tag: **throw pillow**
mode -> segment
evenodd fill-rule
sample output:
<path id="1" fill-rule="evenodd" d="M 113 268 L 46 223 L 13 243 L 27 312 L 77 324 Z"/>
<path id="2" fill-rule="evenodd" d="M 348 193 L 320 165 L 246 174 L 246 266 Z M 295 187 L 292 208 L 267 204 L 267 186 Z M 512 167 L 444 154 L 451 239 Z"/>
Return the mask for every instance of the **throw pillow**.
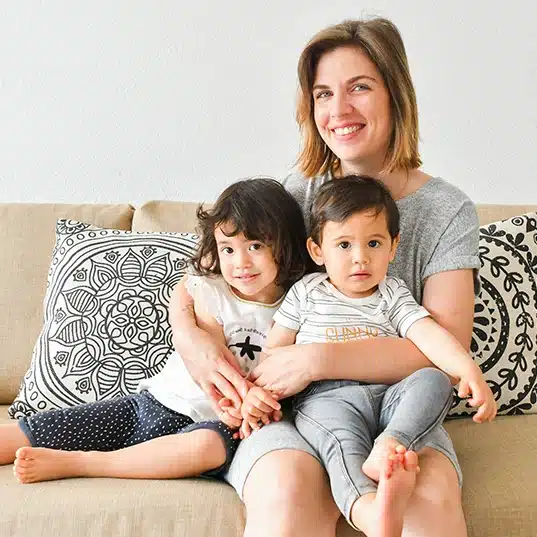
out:
<path id="1" fill-rule="evenodd" d="M 499 414 L 516 414 L 537 413 L 537 325 L 537 213 L 530 213 L 481 227 L 479 250 L 481 268 L 479 273 L 481 289 L 476 299 L 471 353 L 480 366 L 497 400 Z M 449 416 L 454 417 L 467 416 L 476 412 L 465 401 L 456 397 Z"/>
<path id="2" fill-rule="evenodd" d="M 44 302 L 44 324 L 33 351 L 30 368 L 24 378 L 18 395 L 9 409 L 10 416 L 15 418 L 41 411 L 112 398 L 134 392 L 140 380 L 156 374 L 161 370 L 172 348 L 172 336 L 168 316 L 168 305 L 172 288 L 182 278 L 189 259 L 195 251 L 198 236 L 190 233 L 148 233 L 103 229 L 81 222 L 64 219 L 57 221 L 56 236 Z"/>

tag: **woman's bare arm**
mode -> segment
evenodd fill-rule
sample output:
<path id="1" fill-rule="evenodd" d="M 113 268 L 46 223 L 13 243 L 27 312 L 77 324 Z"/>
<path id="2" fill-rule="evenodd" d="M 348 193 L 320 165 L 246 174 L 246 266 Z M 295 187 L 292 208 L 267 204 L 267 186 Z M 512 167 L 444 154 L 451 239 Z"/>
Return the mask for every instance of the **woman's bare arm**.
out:
<path id="1" fill-rule="evenodd" d="M 370 338 L 342 343 L 325 343 L 283 347 L 278 349 L 269 350 L 267 359 L 255 369 L 254 376 L 256 384 L 281 393 L 286 397 L 298 392 L 305 381 L 305 374 L 309 381 L 328 379 L 352 379 L 364 382 L 393 384 L 419 369 L 434 366 L 411 341 L 401 338 Z M 468 351 L 471 340 L 474 298 L 472 269 L 441 272 L 431 276 L 426 280 L 423 296 L 423 305 L 437 322 L 451 333 Z"/>

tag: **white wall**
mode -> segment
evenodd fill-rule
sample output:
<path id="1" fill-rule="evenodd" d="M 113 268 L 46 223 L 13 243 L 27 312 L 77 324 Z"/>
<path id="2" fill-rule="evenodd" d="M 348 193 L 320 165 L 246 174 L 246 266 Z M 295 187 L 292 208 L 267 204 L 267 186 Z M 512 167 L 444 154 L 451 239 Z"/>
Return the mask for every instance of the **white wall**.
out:
<path id="1" fill-rule="evenodd" d="M 150 199 L 213 200 L 223 187 L 239 177 L 260 173 L 282 177 L 295 161 L 299 138 L 294 120 L 297 56 L 308 38 L 323 26 L 365 13 L 389 16 L 399 27 L 405 40 L 419 100 L 424 171 L 445 177 L 465 190 L 477 202 L 537 203 L 537 4 L 532 0 L 505 1 L 461 0 L 431 2 L 427 0 L 373 1 L 270 0 L 266 1 L 95 0 L 88 2 L 68 0 L 4 0 L 0 7 L 0 201 L 139 202 Z"/>

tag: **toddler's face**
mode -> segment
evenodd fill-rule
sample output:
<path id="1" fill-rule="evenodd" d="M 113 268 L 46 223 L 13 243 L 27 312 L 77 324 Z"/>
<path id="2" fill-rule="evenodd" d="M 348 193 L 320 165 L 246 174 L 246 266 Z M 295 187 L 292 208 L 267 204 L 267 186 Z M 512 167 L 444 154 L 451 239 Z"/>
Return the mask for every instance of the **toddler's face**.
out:
<path id="1" fill-rule="evenodd" d="M 278 267 L 274 259 L 271 246 L 258 241 L 249 240 L 241 233 L 234 236 L 227 236 L 226 225 L 215 228 L 215 234 L 222 277 L 231 286 L 238 297 L 246 300 L 270 304 L 275 302 L 283 295 L 283 289 L 276 285 L 275 280 L 278 274 Z"/>
<path id="2" fill-rule="evenodd" d="M 308 247 L 313 260 L 320 265 L 324 264 L 331 283 L 341 292 L 345 295 L 352 298 L 363 298 L 375 293 L 379 283 L 386 275 L 389 263 L 393 260 L 395 255 L 398 239 L 392 240 L 388 228 L 385 211 L 377 215 L 374 210 L 356 213 L 343 222 L 339 223 L 330 221 L 325 224 L 322 234 L 322 244 L 318 246 L 309 239 Z"/>

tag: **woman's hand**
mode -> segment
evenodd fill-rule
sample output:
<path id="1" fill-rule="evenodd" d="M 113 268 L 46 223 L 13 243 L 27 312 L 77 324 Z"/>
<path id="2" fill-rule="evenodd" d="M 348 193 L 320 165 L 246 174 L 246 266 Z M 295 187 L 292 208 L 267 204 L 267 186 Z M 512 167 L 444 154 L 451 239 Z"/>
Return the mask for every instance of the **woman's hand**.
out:
<path id="1" fill-rule="evenodd" d="M 313 381 L 321 377 L 316 372 L 320 362 L 318 354 L 318 344 L 300 344 L 274 348 L 265 350 L 267 358 L 250 373 L 249 379 L 257 385 L 277 395 L 279 399 L 284 399 L 302 391 Z"/>
<path id="2" fill-rule="evenodd" d="M 183 352 L 181 356 L 189 372 L 194 380 L 210 399 L 215 410 L 220 411 L 218 403 L 224 397 L 231 401 L 235 408 L 239 409 L 245 396 L 248 392 L 248 382 L 243 378 L 240 367 L 235 357 L 224 344 L 215 341 L 213 337 L 202 329 L 196 329 L 195 338 L 192 338 L 192 352 Z"/>

